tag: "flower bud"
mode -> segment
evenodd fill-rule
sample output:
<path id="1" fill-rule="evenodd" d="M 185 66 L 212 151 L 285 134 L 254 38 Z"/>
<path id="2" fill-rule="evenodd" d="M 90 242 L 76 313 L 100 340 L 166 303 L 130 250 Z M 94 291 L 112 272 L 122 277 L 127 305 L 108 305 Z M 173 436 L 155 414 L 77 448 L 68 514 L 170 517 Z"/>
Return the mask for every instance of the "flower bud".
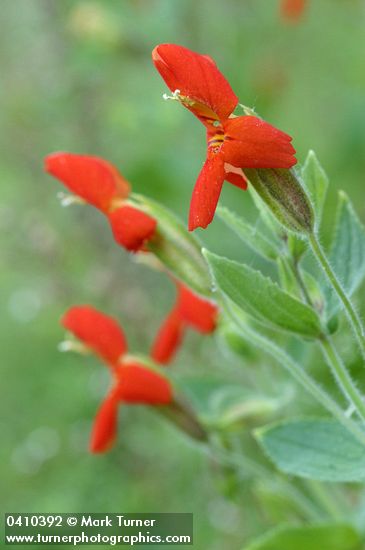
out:
<path id="1" fill-rule="evenodd" d="M 309 234 L 313 232 L 314 224 L 314 211 L 310 200 L 295 171 L 287 169 L 245 169 L 245 173 L 256 191 L 282 225 L 287 229 L 296 233 L 303 234 Z"/>

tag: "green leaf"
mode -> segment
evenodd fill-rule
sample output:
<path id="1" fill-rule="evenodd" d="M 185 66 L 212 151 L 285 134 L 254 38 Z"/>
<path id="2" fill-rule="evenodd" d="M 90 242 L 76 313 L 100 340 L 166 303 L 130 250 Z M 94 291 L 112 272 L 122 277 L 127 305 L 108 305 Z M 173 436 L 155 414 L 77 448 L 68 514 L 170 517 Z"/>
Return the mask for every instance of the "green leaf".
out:
<path id="1" fill-rule="evenodd" d="M 298 263 L 308 250 L 308 246 L 305 240 L 293 233 L 287 234 L 288 249 L 294 261 Z"/>
<path id="2" fill-rule="evenodd" d="M 321 326 L 317 314 L 310 308 L 279 288 L 279 286 L 257 271 L 244 264 L 238 263 L 216 255 L 205 250 L 203 252 L 210 266 L 217 287 L 240 308 L 258 320 L 271 326 L 308 337 L 318 337 L 321 333 Z"/>
<path id="3" fill-rule="evenodd" d="M 320 222 L 324 203 L 329 182 L 326 174 L 319 162 L 314 151 L 310 150 L 308 153 L 305 163 L 302 169 L 302 177 L 306 187 L 310 194 L 313 201 L 317 224 Z"/>
<path id="4" fill-rule="evenodd" d="M 198 293 L 207 296 L 211 296 L 211 283 L 207 265 L 201 251 L 201 244 L 192 233 L 188 232 L 184 224 L 178 219 L 167 209 L 157 202 L 142 195 L 133 194 L 131 197 L 136 203 L 141 208 L 153 217 L 158 220 L 158 224 L 157 237 L 148 244 L 148 248 L 174 276 L 186 284 Z"/>
<path id="5" fill-rule="evenodd" d="M 234 354 L 247 359 L 250 359 L 250 365 L 256 356 L 256 351 L 250 344 L 241 334 L 236 327 L 236 323 L 228 322 L 223 323 L 221 322 L 218 329 L 217 333 L 218 339 L 218 344 L 223 348 L 222 351 L 224 354 L 227 350 Z"/>
<path id="6" fill-rule="evenodd" d="M 229 228 L 233 230 L 241 240 L 245 242 L 253 251 L 261 255 L 265 259 L 274 260 L 279 257 L 280 252 L 275 244 L 275 239 L 271 239 L 262 234 L 258 229 L 242 219 L 225 207 L 218 207 L 217 212 L 219 216 Z"/>
<path id="7" fill-rule="evenodd" d="M 286 473 L 300 477 L 324 481 L 339 482 L 360 482 L 365 480 L 365 447 L 349 432 L 339 422 L 328 419 L 303 419 L 264 427 L 256 431 L 255 435 L 259 443 L 278 469 Z"/>
<path id="8" fill-rule="evenodd" d="M 297 282 L 295 278 L 292 270 L 288 264 L 288 260 L 282 256 L 277 259 L 277 263 L 279 278 L 281 286 L 285 291 L 294 296 L 300 298 L 300 293 Z"/>
<path id="9" fill-rule="evenodd" d="M 180 390 L 189 400 L 194 410 L 204 425 L 214 429 L 222 429 L 233 428 L 249 422 L 261 422 L 268 418 L 287 404 L 292 395 L 290 391 L 279 397 L 272 397 L 259 392 L 255 392 L 237 384 L 218 377 L 212 377 L 182 376 L 175 380 L 178 384 Z"/>
<path id="10" fill-rule="evenodd" d="M 259 213 L 259 222 L 267 229 L 271 236 L 279 243 L 286 238 L 287 233 L 283 226 L 278 221 L 264 201 L 256 191 L 253 186 L 249 186 L 248 190 L 255 205 Z"/>
<path id="11" fill-rule="evenodd" d="M 312 302 L 316 310 L 321 313 L 323 312 L 325 305 L 325 301 L 323 292 L 321 287 L 319 281 L 308 272 L 302 268 L 301 271 L 304 283 L 306 287 Z"/>
<path id="12" fill-rule="evenodd" d="M 348 294 L 351 295 L 356 291 L 364 279 L 365 275 L 365 229 L 358 217 L 347 195 L 343 191 L 339 191 L 339 198 L 336 225 L 329 256 L 332 267 L 339 278 Z M 332 316 L 340 307 L 337 296 L 326 286 L 327 304 L 327 311 L 329 316 Z"/>
<path id="13" fill-rule="evenodd" d="M 257 539 L 242 550 L 345 550 L 361 550 L 361 541 L 358 533 L 350 524 L 334 524 L 299 526 L 286 526 L 277 528 Z"/>

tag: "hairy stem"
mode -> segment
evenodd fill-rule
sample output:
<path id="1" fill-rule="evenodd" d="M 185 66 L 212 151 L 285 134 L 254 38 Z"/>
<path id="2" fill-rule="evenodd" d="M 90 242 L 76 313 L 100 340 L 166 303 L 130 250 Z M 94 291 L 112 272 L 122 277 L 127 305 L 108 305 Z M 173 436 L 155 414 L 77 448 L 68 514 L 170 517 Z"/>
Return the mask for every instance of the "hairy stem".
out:
<path id="1" fill-rule="evenodd" d="M 355 407 L 357 412 L 361 419 L 365 422 L 365 403 L 363 397 L 357 388 L 343 362 L 339 356 L 331 340 L 328 336 L 323 336 L 320 342 L 322 350 L 340 388 L 350 403 Z"/>
<path id="2" fill-rule="evenodd" d="M 316 235 L 314 233 L 308 236 L 308 241 L 310 245 L 311 249 L 328 281 L 341 302 L 357 340 L 363 357 L 365 358 L 365 335 L 361 319 L 354 307 L 351 301 L 339 280 L 337 276 L 334 272 Z"/>
<path id="3" fill-rule="evenodd" d="M 359 417 L 364 421 L 365 405 L 363 397 L 357 388 L 352 379 L 341 358 L 335 349 L 331 336 L 323 334 L 320 340 L 322 351 L 339 387 L 348 401 L 355 409 Z M 299 266 L 297 264 L 292 267 L 294 275 L 306 301 L 309 305 L 313 307 L 313 304 L 303 280 Z"/>
<path id="4" fill-rule="evenodd" d="M 321 503 L 322 507 L 326 510 L 329 516 L 333 519 L 337 521 L 341 519 L 343 515 L 338 504 L 337 500 L 333 498 L 333 496 L 328 493 L 327 488 L 324 484 L 319 482 L 315 480 L 306 480 L 307 485 L 317 501 Z"/>
<path id="5" fill-rule="evenodd" d="M 297 262 L 293 261 L 294 262 L 288 262 L 293 273 L 296 281 L 299 287 L 304 299 L 309 306 L 314 307 L 313 303 L 306 286 L 303 279 L 300 269 Z"/>
<path id="6" fill-rule="evenodd" d="M 205 447 L 206 451 L 214 458 L 221 463 L 233 467 L 247 476 L 248 475 L 261 480 L 265 480 L 277 494 L 284 496 L 292 501 L 300 512 L 310 521 L 317 521 L 319 511 L 310 499 L 300 491 L 300 489 L 291 483 L 285 478 L 276 474 L 271 470 L 242 454 L 232 453 L 228 453 L 226 449 L 222 448 L 217 441 L 212 437 L 210 446 Z"/>
<path id="7" fill-rule="evenodd" d="M 241 335 L 252 345 L 256 345 L 257 347 L 270 355 L 293 376 L 300 385 L 318 402 L 355 436 L 361 443 L 365 445 L 365 434 L 351 418 L 347 417 L 345 413 L 337 404 L 306 372 L 301 366 L 294 361 L 295 360 L 270 340 L 258 333 L 246 324 L 241 321 L 230 309 L 226 307 L 227 312 L 234 322 L 242 327 L 242 331 Z"/>

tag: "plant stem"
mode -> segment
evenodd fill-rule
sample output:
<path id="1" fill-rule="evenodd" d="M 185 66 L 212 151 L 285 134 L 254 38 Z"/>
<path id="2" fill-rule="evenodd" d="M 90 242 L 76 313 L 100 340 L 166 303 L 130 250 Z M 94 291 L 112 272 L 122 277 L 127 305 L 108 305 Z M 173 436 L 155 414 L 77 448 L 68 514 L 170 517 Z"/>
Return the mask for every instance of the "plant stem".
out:
<path id="1" fill-rule="evenodd" d="M 353 405 L 360 418 L 365 421 L 365 403 L 363 397 L 357 388 L 343 362 L 336 350 L 330 336 L 323 334 L 319 341 L 323 352 L 329 366 L 342 392 L 350 403 Z M 293 273 L 308 305 L 313 306 L 313 304 L 303 280 L 299 266 L 297 264 L 292 266 Z"/>
<path id="2" fill-rule="evenodd" d="M 277 493 L 287 497 L 291 500 L 305 517 L 311 521 L 318 521 L 318 515 L 319 511 L 310 499 L 305 495 L 295 486 L 284 478 L 276 474 L 271 470 L 243 455 L 235 453 L 229 453 L 218 444 L 213 438 L 210 446 L 205 447 L 207 452 L 222 464 L 230 465 L 245 474 L 261 480 L 265 479 Z"/>
<path id="3" fill-rule="evenodd" d="M 290 269 L 291 268 L 298 285 L 302 293 L 303 297 L 309 306 L 314 307 L 310 296 L 306 286 L 303 280 L 302 275 L 297 262 L 293 261 L 293 262 L 288 261 Z"/>
<path id="4" fill-rule="evenodd" d="M 354 332 L 364 359 L 365 357 L 365 335 L 361 319 L 354 307 L 351 301 L 339 280 L 337 276 L 334 272 L 316 235 L 313 233 L 308 236 L 308 241 L 312 251 L 330 284 L 336 293 L 344 308 L 346 314 Z"/>
<path id="5" fill-rule="evenodd" d="M 345 366 L 338 354 L 331 340 L 328 336 L 323 335 L 320 341 L 323 352 L 339 386 L 350 403 L 354 405 L 358 414 L 365 423 L 365 403 L 363 397 L 357 388 Z"/>
<path id="6" fill-rule="evenodd" d="M 315 480 L 306 480 L 307 485 L 318 502 L 320 502 L 322 506 L 327 512 L 329 516 L 335 520 L 339 520 L 343 517 L 337 501 L 331 497 L 326 490 L 327 488 L 324 484 L 319 482 Z"/>
<path id="7" fill-rule="evenodd" d="M 242 327 L 242 331 L 241 335 L 251 344 L 255 345 L 270 355 L 291 374 L 304 389 L 318 402 L 326 409 L 360 441 L 365 446 L 365 434 L 353 420 L 346 416 L 344 412 L 337 404 L 305 371 L 300 365 L 295 362 L 293 358 L 271 341 L 254 330 L 247 324 L 242 322 L 239 317 L 226 306 L 225 309 L 234 322 Z"/>

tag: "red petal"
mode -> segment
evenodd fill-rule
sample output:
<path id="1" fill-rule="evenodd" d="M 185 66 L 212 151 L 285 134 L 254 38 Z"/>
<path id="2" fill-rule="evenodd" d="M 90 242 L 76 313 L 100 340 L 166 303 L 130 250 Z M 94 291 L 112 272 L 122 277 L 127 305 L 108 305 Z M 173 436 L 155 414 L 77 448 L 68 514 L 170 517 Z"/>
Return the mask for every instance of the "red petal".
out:
<path id="1" fill-rule="evenodd" d="M 140 251 L 144 247 L 148 240 L 152 238 L 155 232 L 157 224 L 156 220 L 142 211 L 132 206 L 126 205 L 111 212 L 108 216 L 111 225 L 115 240 L 122 246 L 128 250 L 134 252 Z"/>
<path id="2" fill-rule="evenodd" d="M 151 351 L 151 356 L 157 363 L 166 364 L 170 362 L 174 356 L 183 339 L 184 328 L 180 318 L 179 312 L 174 308 L 167 317 L 159 330 Z"/>
<path id="3" fill-rule="evenodd" d="M 306 0 L 281 0 L 281 14 L 283 18 L 288 20 L 295 21 L 299 20 L 303 13 L 306 6 L 307 2 Z"/>
<path id="4" fill-rule="evenodd" d="M 98 157 L 68 153 L 55 153 L 46 157 L 45 162 L 45 170 L 52 175 L 61 181 L 69 190 L 100 210 L 107 212 L 111 206 L 111 202 L 115 197 L 124 198 L 128 196 L 130 189 L 129 184 L 112 164 Z"/>
<path id="5" fill-rule="evenodd" d="M 256 117 L 250 116 L 243 116 L 227 120 L 225 124 L 225 139 L 223 147 L 225 161 L 235 166 L 243 168 L 289 168 L 297 162 L 294 156 L 295 150 L 291 144 L 291 137 L 262 120 Z"/>
<path id="6" fill-rule="evenodd" d="M 124 333 L 115 319 L 102 313 L 89 305 L 71 307 L 65 314 L 61 320 L 63 326 L 70 331 L 88 347 L 90 348 L 104 360 L 112 365 L 127 351 L 127 346 Z"/>
<path id="7" fill-rule="evenodd" d="M 157 405 L 167 404 L 171 402 L 173 396 L 172 387 L 168 380 L 161 375 L 148 368 L 136 363 L 127 363 L 120 366 L 118 373 L 119 380 L 118 391 L 118 397 L 122 400 L 129 403 Z"/>
<path id="8" fill-rule="evenodd" d="M 94 453 L 101 453 L 109 450 L 112 446 L 116 438 L 117 432 L 118 408 L 119 399 L 117 397 L 115 391 L 112 391 L 102 403 L 96 415 L 92 430 L 90 444 L 90 450 Z"/>
<path id="9" fill-rule="evenodd" d="M 223 155 L 218 153 L 209 155 L 199 175 L 193 191 L 190 205 L 189 222 L 189 231 L 192 231 L 198 227 L 206 228 L 210 224 L 213 219 L 221 191 L 225 176 Z"/>
<path id="10" fill-rule="evenodd" d="M 178 282 L 178 289 L 179 293 L 178 302 L 178 310 L 182 319 L 198 331 L 204 333 L 211 333 L 216 327 L 218 311 L 217 306 L 213 303 L 202 298 L 192 292 L 189 288 Z"/>
<path id="11" fill-rule="evenodd" d="M 241 168 L 238 168 L 228 163 L 224 163 L 225 175 L 225 180 L 238 187 L 243 190 L 247 190 L 247 179 Z"/>
<path id="12" fill-rule="evenodd" d="M 180 90 L 180 94 L 208 107 L 214 114 L 223 119 L 228 117 L 233 112 L 239 100 L 232 90 L 230 85 L 210 57 L 192 51 L 184 47 L 172 44 L 162 44 L 153 49 L 152 56 L 154 64 L 171 91 Z M 194 106 L 185 105 L 198 115 L 201 110 L 197 104 L 197 112 L 195 112 Z"/>

